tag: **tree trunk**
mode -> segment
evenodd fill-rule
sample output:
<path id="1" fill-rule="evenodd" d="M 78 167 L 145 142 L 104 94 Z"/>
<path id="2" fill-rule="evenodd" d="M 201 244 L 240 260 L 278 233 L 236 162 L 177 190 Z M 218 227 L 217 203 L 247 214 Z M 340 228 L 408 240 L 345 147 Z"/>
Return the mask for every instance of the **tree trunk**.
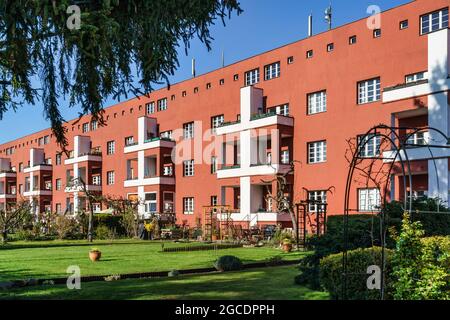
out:
<path id="1" fill-rule="evenodd" d="M 88 230 L 88 242 L 93 242 L 93 208 L 90 198 L 89 201 L 89 213 Z"/>
<path id="2" fill-rule="evenodd" d="M 2 234 L 2 244 L 6 244 L 7 240 L 7 238 L 8 234 L 6 229 L 3 229 Z"/>
<path id="3" fill-rule="evenodd" d="M 299 239 L 298 228 L 297 222 L 297 218 L 295 212 L 295 210 L 292 210 L 290 207 L 289 212 L 291 219 L 293 227 L 294 234 L 296 238 L 295 239 L 295 240 L 298 246 L 297 239 Z"/>

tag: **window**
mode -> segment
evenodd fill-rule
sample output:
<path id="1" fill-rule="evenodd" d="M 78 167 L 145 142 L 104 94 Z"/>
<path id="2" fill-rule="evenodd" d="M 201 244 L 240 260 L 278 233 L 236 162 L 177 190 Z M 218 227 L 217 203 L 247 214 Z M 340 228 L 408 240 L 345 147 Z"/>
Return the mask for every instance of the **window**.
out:
<path id="1" fill-rule="evenodd" d="M 411 83 L 419 81 L 426 79 L 427 73 L 425 72 L 418 72 L 420 73 L 411 74 L 406 76 L 405 79 L 405 83 Z"/>
<path id="2" fill-rule="evenodd" d="M 192 197 L 187 197 L 183 198 L 183 213 L 186 214 L 193 214 L 194 212 L 194 198 Z"/>
<path id="3" fill-rule="evenodd" d="M 40 146 L 44 144 L 44 139 L 42 136 L 40 139 L 39 137 L 38 144 Z"/>
<path id="4" fill-rule="evenodd" d="M 194 89 L 194 93 L 198 93 L 199 89 L 200 88 L 196 87 Z"/>
<path id="5" fill-rule="evenodd" d="M 62 161 L 62 155 L 58 153 L 55 158 L 56 165 L 61 165 Z"/>
<path id="6" fill-rule="evenodd" d="M 219 115 L 211 118 L 211 127 L 214 134 L 216 130 L 216 129 L 221 126 L 221 125 L 224 121 L 224 115 Z"/>
<path id="7" fill-rule="evenodd" d="M 307 50 L 306 57 L 308 59 L 313 57 L 313 50 L 309 50 L 308 52 Z"/>
<path id="8" fill-rule="evenodd" d="M 253 85 L 259 83 L 259 69 L 255 69 L 245 73 L 245 85 L 248 86 Z"/>
<path id="9" fill-rule="evenodd" d="M 281 151 L 281 164 L 288 164 L 290 163 L 289 150 L 285 150 Z"/>
<path id="10" fill-rule="evenodd" d="M 331 52 L 334 51 L 334 43 L 331 43 L 327 44 L 327 52 Z"/>
<path id="11" fill-rule="evenodd" d="M 288 57 L 287 62 L 289 64 L 293 64 L 294 62 L 294 58 L 295 57 L 292 56 Z"/>
<path id="12" fill-rule="evenodd" d="M 408 28 L 409 27 L 409 23 L 408 20 L 403 20 L 405 21 L 401 21 L 400 24 L 400 30 L 403 30 Z"/>
<path id="13" fill-rule="evenodd" d="M 427 14 L 421 16 L 421 35 L 425 34 L 446 28 L 448 28 L 448 8 L 447 8 L 445 9 L 444 9 Z"/>
<path id="14" fill-rule="evenodd" d="M 132 136 L 128 137 L 126 137 L 125 140 L 125 146 L 129 146 L 134 144 L 134 137 Z"/>
<path id="15" fill-rule="evenodd" d="M 164 170 L 163 175 L 166 176 L 171 176 L 169 177 L 173 176 L 173 166 L 169 165 L 165 165 L 167 166 L 164 166 Z"/>
<path id="16" fill-rule="evenodd" d="M 327 192 L 323 190 L 318 190 L 320 191 L 312 191 L 308 192 L 308 200 L 310 201 L 308 210 L 310 211 L 308 212 L 313 212 L 324 211 L 325 207 L 325 206 L 320 204 L 326 204 L 327 200 Z"/>
<path id="17" fill-rule="evenodd" d="M 365 80 L 367 81 L 362 81 L 358 83 L 358 104 L 363 104 L 372 102 L 380 100 L 381 96 L 381 91 L 380 78 L 374 78 L 376 79 Z"/>
<path id="18" fill-rule="evenodd" d="M 278 115 L 287 116 L 289 116 L 289 104 L 285 104 L 273 107 L 272 107 L 266 110 L 270 113 L 274 113 Z"/>
<path id="19" fill-rule="evenodd" d="M 349 44 L 351 45 L 356 44 L 357 40 L 357 39 L 356 35 L 349 37 Z"/>
<path id="20" fill-rule="evenodd" d="M 278 62 L 265 66 L 265 80 L 270 80 L 276 78 L 278 78 L 280 75 L 280 62 Z"/>
<path id="21" fill-rule="evenodd" d="M 308 94 L 308 113 L 309 115 L 324 112 L 326 112 L 327 108 L 327 95 L 325 90 L 323 91 L 316 92 L 314 93 Z"/>
<path id="22" fill-rule="evenodd" d="M 374 38 L 378 38 L 381 37 L 381 29 L 375 29 L 373 32 L 373 36 Z"/>
<path id="23" fill-rule="evenodd" d="M 19 168 L 19 172 L 22 172 L 23 170 L 23 163 L 19 163 L 18 170 Z"/>
<path id="24" fill-rule="evenodd" d="M 217 171 L 217 158 L 218 157 L 214 156 L 212 157 L 211 158 L 211 174 L 215 174 Z"/>
<path id="25" fill-rule="evenodd" d="M 378 189 L 374 188 L 369 188 L 371 189 L 359 189 L 358 191 L 358 195 L 359 211 L 362 212 L 378 211 L 379 210 L 380 202 L 380 193 Z"/>
<path id="26" fill-rule="evenodd" d="M 82 132 L 84 133 L 89 132 L 89 123 L 84 123 L 82 126 Z"/>
<path id="27" fill-rule="evenodd" d="M 155 102 L 150 102 L 146 104 L 146 112 L 147 114 L 151 114 L 155 113 Z"/>
<path id="28" fill-rule="evenodd" d="M 211 83 L 207 83 L 206 88 L 207 90 L 211 89 Z"/>
<path id="29" fill-rule="evenodd" d="M 101 211 L 101 204 L 99 203 L 94 203 L 92 204 L 93 212 L 96 213 L 97 213 Z"/>
<path id="30" fill-rule="evenodd" d="M 98 126 L 98 122 L 95 120 L 94 119 L 91 123 L 91 130 L 93 131 L 97 130 Z"/>
<path id="31" fill-rule="evenodd" d="M 380 136 L 372 134 L 371 135 L 363 136 L 359 136 L 358 139 L 358 146 L 360 147 L 359 154 L 360 157 L 376 157 L 380 155 L 381 140 L 381 136 Z M 364 139 L 364 141 L 361 140 Z"/>
<path id="32" fill-rule="evenodd" d="M 107 144 L 107 155 L 113 155 L 115 152 L 115 141 L 108 141 Z"/>
<path id="33" fill-rule="evenodd" d="M 114 185 L 115 181 L 115 172 L 113 171 L 108 171 L 107 174 L 107 185 Z"/>
<path id="34" fill-rule="evenodd" d="M 174 193 L 172 192 L 165 192 L 163 193 L 164 209 L 164 213 L 173 213 L 175 212 L 174 207 Z"/>
<path id="35" fill-rule="evenodd" d="M 153 213 L 157 212 L 157 194 L 155 193 L 146 193 L 145 196 L 144 206 L 145 208 L 145 213 Z"/>
<path id="36" fill-rule="evenodd" d="M 187 96 L 187 92 L 185 91 L 182 92 L 182 97 L 186 97 Z"/>
<path id="37" fill-rule="evenodd" d="M 320 142 L 316 142 L 308 143 L 308 163 L 312 164 L 317 163 L 326 162 L 327 156 L 327 146 L 326 141 L 318 141 Z"/>
<path id="38" fill-rule="evenodd" d="M 238 81 L 239 79 L 239 75 L 237 74 L 235 74 L 233 78 L 235 80 L 233 81 Z"/>
<path id="39" fill-rule="evenodd" d="M 171 130 L 167 130 L 169 131 L 161 132 L 160 136 L 161 138 L 172 139 L 173 133 L 173 131 Z"/>
<path id="40" fill-rule="evenodd" d="M 225 84 L 225 80 L 224 79 L 220 79 L 219 83 L 220 85 L 224 85 Z"/>
<path id="41" fill-rule="evenodd" d="M 183 130 L 185 140 L 186 139 L 190 139 L 194 138 L 194 122 L 189 122 L 191 123 L 185 123 L 183 126 Z"/>
<path id="42" fill-rule="evenodd" d="M 425 131 L 423 132 L 418 132 L 412 135 L 407 139 L 406 143 L 413 146 L 408 146 L 410 147 L 418 145 L 427 145 L 429 141 L 429 132 Z"/>
<path id="43" fill-rule="evenodd" d="M 55 182 L 56 186 L 56 190 L 59 191 L 62 189 L 62 180 L 60 179 L 56 179 L 56 184 Z"/>
<path id="44" fill-rule="evenodd" d="M 217 206 L 218 204 L 218 197 L 216 196 L 211 196 L 210 200 L 211 200 L 210 202 L 211 206 Z"/>
<path id="45" fill-rule="evenodd" d="M 194 176 L 194 160 L 186 160 L 188 161 L 183 161 L 183 175 L 186 177 Z"/>
<path id="46" fill-rule="evenodd" d="M 163 99 L 158 100 L 157 105 L 158 103 L 158 111 L 162 111 L 167 110 L 167 98 L 163 98 Z"/>
<path id="47" fill-rule="evenodd" d="M 45 145 L 49 144 L 50 138 L 49 136 L 44 136 L 43 140 L 43 144 Z"/>
<path id="48" fill-rule="evenodd" d="M 172 94 L 171 99 L 173 102 L 176 98 L 176 96 L 174 95 L 173 96 Z"/>
<path id="49" fill-rule="evenodd" d="M 92 176 L 92 184 L 98 186 L 102 185 L 101 184 L 101 176 L 99 175 L 94 175 L 96 176 Z"/>

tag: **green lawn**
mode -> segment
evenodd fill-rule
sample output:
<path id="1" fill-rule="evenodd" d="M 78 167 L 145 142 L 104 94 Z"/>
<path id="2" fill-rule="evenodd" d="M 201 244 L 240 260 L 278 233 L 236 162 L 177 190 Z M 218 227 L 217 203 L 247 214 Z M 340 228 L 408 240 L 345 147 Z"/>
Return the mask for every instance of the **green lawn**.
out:
<path id="1" fill-rule="evenodd" d="M 329 299 L 329 295 L 324 292 L 313 291 L 294 284 L 294 277 L 299 273 L 295 266 L 277 267 L 249 270 L 238 272 L 183 276 L 172 278 L 140 279 L 132 279 L 109 282 L 99 282 L 81 283 L 81 290 L 68 290 L 65 285 L 31 287 L 0 292 L 0 299 L 112 299 L 116 300 L 137 299 L 186 299 L 190 300 L 201 299 L 225 300 L 230 299 L 248 300 L 263 299 L 288 300 L 304 300 Z"/>
<path id="2" fill-rule="evenodd" d="M 80 267 L 82 276 L 97 275 L 111 275 L 118 274 L 187 269 L 201 267 L 210 267 L 219 255 L 234 255 L 238 257 L 245 263 L 260 261 L 276 256 L 280 256 L 284 259 L 300 259 L 306 253 L 292 253 L 286 254 L 277 249 L 268 247 L 258 248 L 242 248 L 213 251 L 203 251 L 168 253 L 161 253 L 161 242 L 157 242 L 130 240 L 117 240 L 113 241 L 95 241 L 94 245 L 83 241 L 60 241 L 38 242 L 14 242 L 5 246 L 0 246 L 0 281 L 33 278 L 37 279 L 44 278 L 67 277 L 66 271 L 69 266 L 76 265 Z M 102 250 L 102 258 L 100 262 L 93 263 L 88 258 L 88 253 L 92 246 Z M 165 246 L 183 246 L 186 244 L 177 244 L 166 241 Z"/>

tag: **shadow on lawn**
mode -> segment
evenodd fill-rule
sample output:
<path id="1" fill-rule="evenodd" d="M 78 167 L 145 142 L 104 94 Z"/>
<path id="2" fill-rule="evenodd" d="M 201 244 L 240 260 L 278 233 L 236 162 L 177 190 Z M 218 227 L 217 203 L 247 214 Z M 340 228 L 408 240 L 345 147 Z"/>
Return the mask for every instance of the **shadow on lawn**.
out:
<path id="1" fill-rule="evenodd" d="M 297 272 L 297 268 L 293 267 L 282 267 L 258 269 L 245 271 L 191 276 L 183 276 L 176 278 L 152 279 L 123 280 L 112 282 L 99 282 L 82 284 L 82 290 L 69 290 L 64 286 L 53 286 L 35 287 L 12 291 L 5 294 L 0 293 L 0 299 L 104 299 L 108 300 L 145 299 L 189 299 L 193 300 L 200 299 L 220 300 L 233 299 L 251 300 L 260 299 L 327 299 L 327 294 L 320 292 L 315 292 L 295 285 L 293 279 Z"/>
<path id="2" fill-rule="evenodd" d="M 82 246 L 91 247 L 98 245 L 106 246 L 109 245 L 146 245 L 157 244 L 161 245 L 162 241 L 149 241 L 131 240 L 129 241 L 125 241 L 97 242 L 95 241 L 91 243 L 87 242 L 67 242 L 41 243 L 38 241 L 27 243 L 19 243 L 19 244 L 12 242 L 8 243 L 5 245 L 0 245 L 0 250 L 28 249 L 39 248 L 45 248 L 72 247 L 77 246 L 84 247 Z"/>

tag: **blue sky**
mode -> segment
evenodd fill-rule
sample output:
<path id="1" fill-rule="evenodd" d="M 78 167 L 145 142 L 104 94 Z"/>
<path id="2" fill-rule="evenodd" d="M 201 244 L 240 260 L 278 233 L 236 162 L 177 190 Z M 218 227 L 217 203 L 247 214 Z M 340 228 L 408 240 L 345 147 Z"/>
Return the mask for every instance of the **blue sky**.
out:
<path id="1" fill-rule="evenodd" d="M 183 47 L 180 47 L 179 54 L 180 67 L 171 80 L 171 84 L 191 77 L 191 59 L 195 57 L 197 74 L 205 73 L 220 67 L 222 50 L 225 52 L 225 64 L 229 64 L 303 38 L 307 37 L 307 17 L 311 12 L 314 17 L 314 33 L 325 31 L 327 27 L 323 17 L 325 8 L 329 5 L 329 0 L 241 0 L 241 5 L 245 12 L 239 16 L 233 16 L 225 26 L 219 20 L 212 28 L 211 33 L 214 38 L 212 44 L 213 50 L 208 52 L 203 43 L 199 41 L 193 41 L 187 57 Z M 0 144 L 49 127 L 49 123 L 44 120 L 42 112 L 42 105 L 38 104 L 33 106 L 27 104 L 16 112 L 8 111 L 0 122 Z M 370 5 L 378 5 L 383 11 L 402 4 L 410 2 L 409 0 L 333 0 L 333 25 L 338 26 L 368 16 L 367 9 Z M 65 107 L 66 104 L 62 101 L 61 105 L 63 116 L 68 120 L 76 118 L 80 109 L 76 107 L 72 108 Z M 105 104 L 105 108 L 119 101 L 108 99 Z"/>

